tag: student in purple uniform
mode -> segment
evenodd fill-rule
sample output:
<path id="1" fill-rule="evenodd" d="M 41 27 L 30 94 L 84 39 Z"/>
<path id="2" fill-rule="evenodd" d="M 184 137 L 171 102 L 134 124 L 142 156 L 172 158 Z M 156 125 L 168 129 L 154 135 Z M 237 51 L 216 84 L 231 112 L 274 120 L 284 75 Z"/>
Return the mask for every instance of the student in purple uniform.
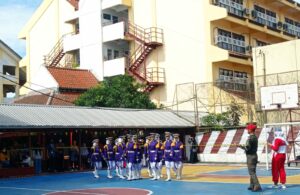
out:
<path id="1" fill-rule="evenodd" d="M 162 171 L 163 157 L 163 153 L 164 151 L 162 147 L 162 141 L 160 139 L 160 135 L 158 134 L 156 134 L 155 138 L 157 142 L 156 149 L 157 147 L 157 166 L 156 164 L 157 170 L 157 179 L 159 179 L 163 177 L 162 175 Z"/>
<path id="2" fill-rule="evenodd" d="M 150 166 L 148 151 L 148 147 L 150 142 L 150 136 L 147 136 L 146 139 L 146 141 L 144 145 L 144 155 L 143 153 L 145 161 L 145 166 L 147 167 L 147 171 L 149 175 L 150 178 L 153 177 Z"/>
<path id="3" fill-rule="evenodd" d="M 116 142 L 114 147 L 115 155 L 116 168 L 116 172 L 117 176 L 118 176 L 122 179 L 125 179 L 123 171 L 124 161 L 124 155 L 125 149 L 123 145 L 123 140 L 120 136 L 117 140 L 116 138 Z"/>
<path id="4" fill-rule="evenodd" d="M 94 168 L 94 169 L 93 173 L 95 178 L 99 178 L 98 169 L 99 171 L 102 167 L 102 152 L 99 146 L 99 139 L 95 139 L 91 142 L 93 143 L 91 150 L 91 157 L 92 165 Z"/>
<path id="5" fill-rule="evenodd" d="M 136 161 L 136 155 L 137 145 L 134 140 L 137 138 L 134 136 L 132 136 L 132 139 L 128 142 L 126 146 L 126 150 L 127 162 L 128 176 L 127 180 L 130 181 L 134 179 L 135 179 L 134 176 L 135 169 L 134 164 Z"/>
<path id="6" fill-rule="evenodd" d="M 150 141 L 148 147 L 148 152 L 149 160 L 151 171 L 153 175 L 153 178 L 150 180 L 155 180 L 159 179 L 157 167 L 156 168 L 157 162 L 157 147 L 156 147 L 158 143 L 156 139 L 155 141 L 155 133 L 150 134 L 151 138 L 150 136 Z"/>
<path id="7" fill-rule="evenodd" d="M 166 169 L 167 179 L 164 181 L 170 181 L 171 179 L 171 169 L 174 169 L 174 165 L 173 156 L 171 150 L 172 145 L 171 134 L 170 132 L 165 132 L 165 140 L 163 144 L 162 148 L 164 151 L 164 157 Z"/>
<path id="8" fill-rule="evenodd" d="M 142 167 L 143 151 L 144 150 L 143 147 L 144 141 L 143 139 L 139 139 L 137 145 L 136 160 L 136 169 L 135 167 L 136 173 L 136 179 L 142 179 L 141 174 Z"/>
<path id="9" fill-rule="evenodd" d="M 174 166 L 176 169 L 176 171 L 177 179 L 180 180 L 182 176 L 182 171 L 183 165 L 182 161 L 183 157 L 183 152 L 184 146 L 182 142 L 181 142 L 179 138 L 179 134 L 174 134 L 174 140 L 172 144 L 171 150 L 174 162 Z"/>
<path id="10" fill-rule="evenodd" d="M 112 173 L 113 170 L 115 170 L 115 155 L 114 150 L 113 139 L 112 137 L 108 137 L 106 140 L 106 144 L 103 149 L 103 154 L 104 158 L 107 163 L 107 176 L 109 179 L 113 178 Z"/>

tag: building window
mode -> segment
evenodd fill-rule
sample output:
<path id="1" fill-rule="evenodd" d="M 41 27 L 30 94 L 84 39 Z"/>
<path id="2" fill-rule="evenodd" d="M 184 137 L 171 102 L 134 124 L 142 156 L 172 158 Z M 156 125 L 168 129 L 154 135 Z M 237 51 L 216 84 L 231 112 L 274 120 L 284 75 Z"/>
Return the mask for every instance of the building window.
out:
<path id="1" fill-rule="evenodd" d="M 107 59 L 110 60 L 112 59 L 112 50 L 111 49 L 107 49 Z"/>
<path id="2" fill-rule="evenodd" d="M 76 50 L 75 55 L 75 62 L 79 67 L 80 65 L 80 50 Z"/>
<path id="3" fill-rule="evenodd" d="M 245 39 L 244 36 L 233 33 L 232 34 L 232 39 L 233 51 L 240 53 L 245 53 L 246 51 L 245 46 L 246 45 L 242 43 L 245 43 Z"/>
<path id="4" fill-rule="evenodd" d="M 245 37 L 241 35 L 235 34 L 237 33 L 232 33 L 228 31 L 226 31 L 222 29 L 218 29 L 217 41 L 217 45 L 221 48 L 231 51 L 232 51 L 245 54 L 246 53 L 245 44 Z"/>
<path id="5" fill-rule="evenodd" d="M 293 35 L 300 37 L 300 23 L 288 18 L 285 18 L 285 22 L 286 28 L 284 28 L 285 31 L 290 34 Z"/>
<path id="6" fill-rule="evenodd" d="M 219 0 L 218 6 L 226 8 L 228 12 L 238 16 L 243 17 L 243 0 Z"/>
<path id="7" fill-rule="evenodd" d="M 3 85 L 3 97 L 6 98 L 14 98 L 15 96 L 15 86 L 13 85 Z"/>
<path id="8" fill-rule="evenodd" d="M 103 16 L 104 21 L 105 19 L 105 23 L 112 24 L 119 22 L 119 18 L 120 17 L 109 14 L 104 13 Z"/>
<path id="9" fill-rule="evenodd" d="M 79 21 L 77 20 L 75 24 L 75 34 L 79 34 L 80 30 Z"/>
<path id="10" fill-rule="evenodd" d="M 119 21 L 117 16 L 112 16 L 112 21 L 113 23 L 117 23 Z"/>
<path id="11" fill-rule="evenodd" d="M 246 90 L 247 86 L 247 81 L 248 77 L 246 72 L 234 71 L 220 68 L 219 71 L 219 82 L 224 83 L 220 86 L 230 89 L 235 90 L 242 90 L 242 91 Z"/>
<path id="12" fill-rule="evenodd" d="M 261 24 L 266 25 L 272 28 L 277 28 L 277 17 L 275 12 L 268 10 L 256 5 L 254 5 L 254 9 L 255 13 L 256 13 L 254 17 L 256 22 L 260 23 Z"/>
<path id="13" fill-rule="evenodd" d="M 15 76 L 16 75 L 15 70 L 16 72 L 16 67 L 15 66 L 3 65 L 3 73 L 4 75 L 8 75 Z"/>
<path id="14" fill-rule="evenodd" d="M 256 40 L 256 46 L 262 46 L 269 45 L 267 43 L 262 41 Z"/>
<path id="15" fill-rule="evenodd" d="M 114 59 L 119 58 L 119 51 L 118 50 L 114 50 Z"/>
<path id="16" fill-rule="evenodd" d="M 103 19 L 107 20 L 111 20 L 111 15 L 109 14 L 105 14 L 104 12 L 103 17 Z"/>

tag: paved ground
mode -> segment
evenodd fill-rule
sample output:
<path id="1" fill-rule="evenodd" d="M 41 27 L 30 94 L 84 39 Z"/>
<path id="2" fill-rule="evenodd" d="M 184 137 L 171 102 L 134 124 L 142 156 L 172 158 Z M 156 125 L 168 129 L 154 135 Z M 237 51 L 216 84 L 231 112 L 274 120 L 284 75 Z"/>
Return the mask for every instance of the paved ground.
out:
<path id="1" fill-rule="evenodd" d="M 245 166 L 211 165 L 185 165 L 183 172 L 185 177 L 181 181 L 173 180 L 170 183 L 163 180 L 157 181 L 151 181 L 147 179 L 132 181 L 127 181 L 116 178 L 110 179 L 106 179 L 106 171 L 101 171 L 101 179 L 94 179 L 91 172 L 56 174 L 28 177 L 24 178 L 4 179 L 0 179 L 0 194 L 17 195 L 21 194 L 30 195 L 44 194 L 61 195 L 67 194 L 70 195 L 98 195 L 102 194 L 115 195 L 144 195 L 148 194 L 161 195 L 169 194 L 176 195 L 184 194 L 193 195 L 198 195 L 202 194 L 209 195 L 217 195 L 252 194 L 254 193 L 247 190 L 249 178 L 247 170 Z M 300 170 L 287 170 L 287 190 L 277 189 L 270 189 L 271 181 L 271 172 L 262 167 L 258 169 L 259 179 L 263 188 L 263 192 L 254 194 L 280 194 L 284 195 L 291 194 L 300 194 Z M 143 176 L 147 177 L 145 171 Z"/>

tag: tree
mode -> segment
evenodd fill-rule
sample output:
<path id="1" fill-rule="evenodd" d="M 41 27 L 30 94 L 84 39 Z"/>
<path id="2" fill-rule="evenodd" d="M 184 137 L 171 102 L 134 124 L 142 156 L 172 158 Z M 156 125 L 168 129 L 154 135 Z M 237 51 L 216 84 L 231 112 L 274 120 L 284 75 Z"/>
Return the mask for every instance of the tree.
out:
<path id="1" fill-rule="evenodd" d="M 90 89 L 84 93 L 75 101 L 75 105 L 82 106 L 88 106 L 109 107 L 128 108 L 151 109 L 155 109 L 156 107 L 154 103 L 150 99 L 148 93 L 145 93 L 140 90 L 143 86 L 141 84 L 135 83 L 133 77 L 126 75 L 121 75 L 117 76 L 111 77 L 105 79 L 105 80 L 95 87 Z"/>
<path id="2" fill-rule="evenodd" d="M 225 127 L 229 127 L 230 126 L 230 122 L 227 111 L 222 113 L 210 113 L 207 115 L 203 117 L 202 116 L 201 122 L 202 120 L 202 125 L 210 127 L 215 130 L 221 130 Z"/>
<path id="3" fill-rule="evenodd" d="M 231 123 L 232 126 L 236 126 L 240 125 L 240 119 L 243 113 L 245 112 L 244 107 L 236 103 L 236 101 L 232 100 L 227 111 L 228 114 L 230 118 L 231 122 Z"/>
<path id="4" fill-rule="evenodd" d="M 244 112 L 244 108 L 233 100 L 232 100 L 226 112 L 220 113 L 210 113 L 206 116 L 202 117 L 201 122 L 202 120 L 202 125 L 210 127 L 213 129 L 217 130 L 221 130 L 225 127 L 235 127 L 240 125 L 240 118 Z"/>

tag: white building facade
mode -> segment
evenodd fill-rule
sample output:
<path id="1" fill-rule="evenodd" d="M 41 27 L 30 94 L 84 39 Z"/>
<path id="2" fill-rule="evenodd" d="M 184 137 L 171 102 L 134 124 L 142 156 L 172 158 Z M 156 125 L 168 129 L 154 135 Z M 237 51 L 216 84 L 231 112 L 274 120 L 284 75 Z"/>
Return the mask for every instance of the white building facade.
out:
<path id="1" fill-rule="evenodd" d="M 18 83 L 20 82 L 19 71 L 19 62 L 22 58 L 6 44 L 2 41 L 0 39 L 0 103 L 11 103 L 13 100 L 19 96 L 19 87 Z"/>

